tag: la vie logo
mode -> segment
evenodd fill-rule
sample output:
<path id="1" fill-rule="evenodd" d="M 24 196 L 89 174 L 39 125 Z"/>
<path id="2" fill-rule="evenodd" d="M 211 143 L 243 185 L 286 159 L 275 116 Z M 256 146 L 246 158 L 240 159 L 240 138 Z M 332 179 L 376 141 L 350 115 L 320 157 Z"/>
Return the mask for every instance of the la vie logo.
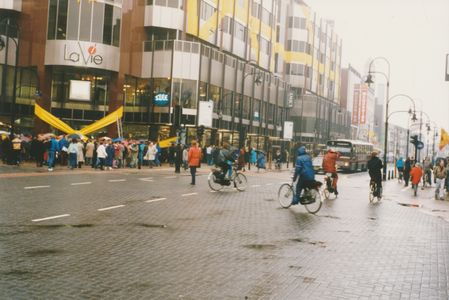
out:
<path id="1" fill-rule="evenodd" d="M 86 65 L 89 63 L 92 63 L 97 65 L 101 65 L 103 61 L 103 60 L 102 56 L 98 55 L 96 55 L 97 50 L 96 45 L 92 46 L 87 49 L 87 54 L 82 48 L 80 42 L 78 42 L 79 50 L 79 52 L 75 51 L 68 54 L 67 45 L 65 45 L 64 50 L 64 60 L 69 61 L 75 62 L 75 63 L 80 61 L 82 58 L 82 62 Z"/>

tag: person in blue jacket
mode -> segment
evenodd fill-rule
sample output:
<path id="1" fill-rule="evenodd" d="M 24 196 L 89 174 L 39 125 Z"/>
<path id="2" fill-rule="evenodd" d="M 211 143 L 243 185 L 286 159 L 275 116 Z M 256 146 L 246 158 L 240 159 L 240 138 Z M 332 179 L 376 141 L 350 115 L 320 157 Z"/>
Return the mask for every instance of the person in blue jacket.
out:
<path id="1" fill-rule="evenodd" d="M 160 160 L 159 162 L 159 158 L 161 154 L 161 148 L 158 141 L 157 143 L 156 141 L 156 146 L 157 152 L 155 158 L 155 163 L 157 168 L 158 164 L 160 166 L 162 166 Z"/>
<path id="2" fill-rule="evenodd" d="M 256 164 L 257 160 L 257 154 L 254 149 L 254 147 L 251 152 L 251 156 L 250 163 L 252 164 Z"/>
<path id="3" fill-rule="evenodd" d="M 315 173 L 310 156 L 307 155 L 304 147 L 300 147 L 298 151 L 298 156 L 296 161 L 295 174 L 294 172 L 293 182 L 298 180 L 296 187 L 296 194 L 291 205 L 295 205 L 299 203 L 299 198 L 300 198 L 304 183 L 307 181 L 315 179 Z"/>
<path id="4" fill-rule="evenodd" d="M 397 161 L 396 164 L 396 166 L 399 172 L 404 172 L 404 162 L 401 156 Z"/>
<path id="5" fill-rule="evenodd" d="M 257 171 L 255 172 L 259 172 L 259 169 L 265 169 L 265 172 L 267 172 L 265 162 L 265 156 L 263 152 L 260 152 L 260 153 L 257 159 Z"/>

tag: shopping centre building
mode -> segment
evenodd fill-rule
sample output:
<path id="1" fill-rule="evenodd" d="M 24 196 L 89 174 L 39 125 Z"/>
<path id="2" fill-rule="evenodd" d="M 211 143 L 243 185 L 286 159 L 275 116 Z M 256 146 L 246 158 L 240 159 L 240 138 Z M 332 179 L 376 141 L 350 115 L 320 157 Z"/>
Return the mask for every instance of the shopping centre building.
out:
<path id="1" fill-rule="evenodd" d="M 175 136 L 175 129 L 172 125 L 173 106 L 180 104 L 183 108 L 182 122 L 186 125 L 187 143 L 195 138 L 201 100 L 213 104 L 212 125 L 205 130 L 203 145 L 214 144 L 221 145 L 225 140 L 238 148 L 239 139 L 244 139 L 245 146 L 271 151 L 279 147 L 291 147 L 284 128 L 286 120 L 294 122 L 292 142 L 305 144 L 310 151 L 320 151 L 328 138 L 349 138 L 350 113 L 339 106 L 342 43 L 334 29 L 332 22 L 320 19 L 302 0 L 38 0 L 5 0 L 0 2 L 0 31 L 4 47 L 0 53 L 1 94 L 0 103 L 0 130 L 8 130 L 14 120 L 14 132 L 36 134 L 49 132 L 64 133 L 35 115 L 36 104 L 75 130 L 80 130 L 123 107 L 122 130 L 124 138 L 162 140 Z M 114 123 L 88 135 L 117 137 L 118 125 Z M 35 99 L 35 90 L 38 85 L 44 96 Z M 27 67 L 14 71 L 18 44 L 18 67 Z M 15 100 L 13 96 L 15 72 L 17 76 Z M 15 21 L 20 26 L 20 32 L 14 27 Z"/>

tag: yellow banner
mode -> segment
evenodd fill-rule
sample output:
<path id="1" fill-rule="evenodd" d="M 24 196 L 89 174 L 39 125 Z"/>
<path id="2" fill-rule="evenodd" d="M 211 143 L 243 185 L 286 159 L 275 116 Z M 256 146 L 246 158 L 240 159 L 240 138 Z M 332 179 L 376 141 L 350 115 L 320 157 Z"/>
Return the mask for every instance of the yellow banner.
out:
<path id="1" fill-rule="evenodd" d="M 441 129 L 441 135 L 439 148 L 440 152 L 449 142 L 449 136 L 442 127 Z"/>
<path id="2" fill-rule="evenodd" d="M 56 128 L 66 133 L 67 134 L 78 133 L 83 135 L 87 135 L 88 133 L 92 132 L 109 125 L 117 121 L 117 117 L 121 118 L 123 114 L 123 107 L 120 107 L 119 109 L 100 120 L 94 123 L 79 131 L 73 129 L 62 121 L 43 109 L 37 104 L 35 104 L 35 115 L 47 123 Z"/>
<path id="3" fill-rule="evenodd" d="M 162 148 L 166 148 L 170 146 L 172 142 L 173 143 L 176 143 L 177 139 L 177 137 L 172 137 L 174 138 L 167 139 L 159 142 L 159 146 Z"/>

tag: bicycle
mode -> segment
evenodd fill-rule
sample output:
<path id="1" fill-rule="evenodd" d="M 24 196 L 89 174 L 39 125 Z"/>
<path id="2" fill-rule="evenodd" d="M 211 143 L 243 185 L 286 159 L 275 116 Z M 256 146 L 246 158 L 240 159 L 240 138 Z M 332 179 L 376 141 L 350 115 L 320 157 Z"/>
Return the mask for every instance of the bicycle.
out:
<path id="1" fill-rule="evenodd" d="M 300 198 L 300 204 L 305 206 L 306 210 L 310 213 L 314 214 L 319 211 L 322 205 L 322 199 L 321 194 L 319 190 L 322 184 L 321 182 L 313 180 L 305 181 L 302 194 Z M 295 194 L 294 182 L 290 183 L 285 183 L 279 188 L 278 195 L 278 200 L 280 204 L 283 208 L 289 208 L 292 204 Z"/>
<path id="2" fill-rule="evenodd" d="M 224 186 L 230 186 L 231 182 L 233 182 L 235 187 L 238 191 L 242 191 L 246 190 L 247 186 L 247 180 L 246 176 L 237 170 L 238 168 L 237 163 L 232 164 L 232 173 L 230 179 L 226 179 L 226 177 L 222 170 L 213 168 L 211 172 L 208 177 L 208 182 L 211 189 L 215 191 L 221 191 Z"/>
<path id="3" fill-rule="evenodd" d="M 378 196 L 378 190 L 377 183 L 375 181 L 371 180 L 370 183 L 370 189 L 369 198 L 370 202 L 373 202 L 374 198 L 377 197 L 377 200 L 380 201 L 381 199 L 382 198 Z"/>
<path id="4" fill-rule="evenodd" d="M 330 199 L 330 195 L 333 194 L 334 194 L 334 198 L 332 199 L 336 199 L 337 197 L 334 192 L 334 189 L 332 188 L 334 179 L 332 177 L 332 173 L 326 173 L 326 177 L 324 178 L 325 184 L 324 188 L 323 189 L 323 193 L 325 197 L 325 199 Z"/>
<path id="5" fill-rule="evenodd" d="M 402 183 L 404 179 L 403 174 L 403 172 L 399 171 L 398 178 L 398 183 Z"/>

